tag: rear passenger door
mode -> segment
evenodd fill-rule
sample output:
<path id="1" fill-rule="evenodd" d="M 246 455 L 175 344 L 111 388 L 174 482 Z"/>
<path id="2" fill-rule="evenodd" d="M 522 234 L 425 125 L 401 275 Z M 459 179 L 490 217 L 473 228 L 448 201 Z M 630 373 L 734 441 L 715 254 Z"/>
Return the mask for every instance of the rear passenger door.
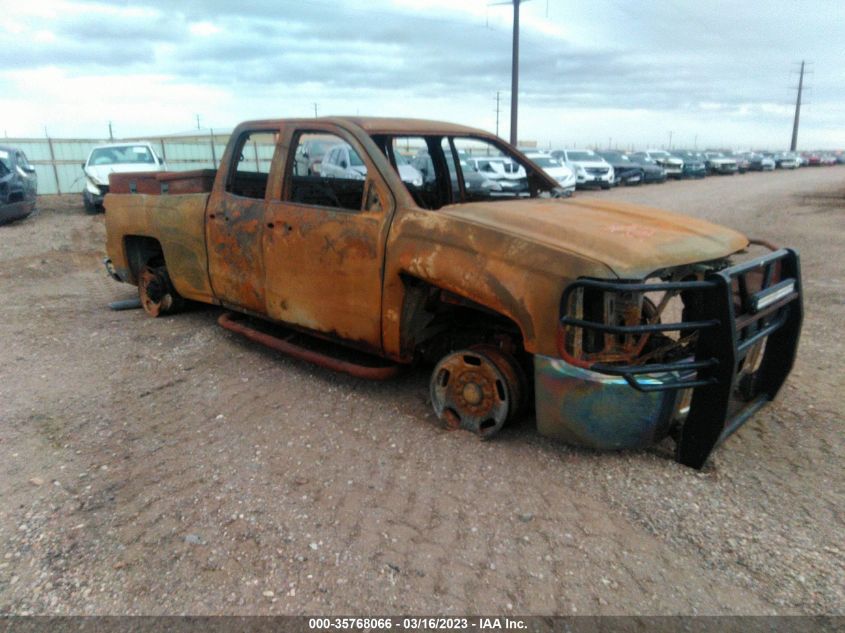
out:
<path id="1" fill-rule="evenodd" d="M 272 318 L 357 343 L 359 347 L 373 351 L 381 351 L 381 313 L 382 267 L 388 222 L 393 208 L 393 198 L 369 157 L 354 137 L 341 129 L 315 124 L 313 129 L 291 130 L 285 137 L 287 161 L 282 195 L 268 203 L 265 226 L 264 257 L 266 276 L 266 311 Z M 332 149 L 328 150 L 319 174 L 298 175 L 294 168 L 297 148 L 315 139 L 331 137 Z M 340 161 L 336 165 L 330 162 L 330 157 Z"/>
<path id="2" fill-rule="evenodd" d="M 238 139 L 228 165 L 228 172 L 223 189 L 213 191 L 206 210 L 206 233 L 210 282 L 215 295 L 222 303 L 257 313 L 265 313 L 265 296 L 262 243 L 264 230 L 264 219 L 268 196 L 278 196 L 281 178 L 273 172 L 278 171 L 277 156 L 278 129 L 264 129 L 243 131 Z"/>

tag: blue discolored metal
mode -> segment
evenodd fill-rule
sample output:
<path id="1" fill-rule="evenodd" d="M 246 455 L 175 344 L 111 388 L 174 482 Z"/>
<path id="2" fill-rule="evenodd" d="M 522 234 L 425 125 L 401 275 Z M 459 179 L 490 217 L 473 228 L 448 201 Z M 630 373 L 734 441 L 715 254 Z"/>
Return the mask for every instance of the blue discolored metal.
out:
<path id="1" fill-rule="evenodd" d="M 678 392 L 674 390 L 643 393 L 632 388 L 623 378 L 606 375 L 573 366 L 562 360 L 535 354 L 534 363 L 537 428 L 540 434 L 574 444 L 599 449 L 643 448 L 661 440 L 668 432 Z M 658 384 L 664 380 L 677 380 L 677 375 L 668 373 L 660 375 L 643 375 L 638 379 L 645 384 Z"/>

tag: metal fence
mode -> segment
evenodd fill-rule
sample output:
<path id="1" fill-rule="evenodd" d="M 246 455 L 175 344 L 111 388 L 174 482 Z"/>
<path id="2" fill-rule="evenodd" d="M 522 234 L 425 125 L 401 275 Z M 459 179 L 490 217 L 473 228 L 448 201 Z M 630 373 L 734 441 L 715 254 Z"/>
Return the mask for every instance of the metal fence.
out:
<path id="1" fill-rule="evenodd" d="M 0 138 L 0 144 L 20 148 L 35 167 L 38 178 L 38 194 L 80 193 L 86 185 L 82 167 L 92 148 L 102 144 L 148 140 L 166 162 L 168 170 L 177 171 L 210 168 L 216 168 L 222 156 L 230 134 L 208 134 L 203 136 L 181 137 L 153 137 L 126 139 L 70 139 L 48 138 Z M 262 150 L 261 163 L 265 160 Z"/>

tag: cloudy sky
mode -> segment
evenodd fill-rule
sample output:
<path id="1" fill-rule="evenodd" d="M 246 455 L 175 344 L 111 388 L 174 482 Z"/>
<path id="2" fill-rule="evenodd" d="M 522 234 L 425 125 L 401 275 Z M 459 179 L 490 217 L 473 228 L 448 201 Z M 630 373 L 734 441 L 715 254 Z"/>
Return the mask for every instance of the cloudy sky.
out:
<path id="1" fill-rule="evenodd" d="M 195 128 L 198 113 L 201 126 L 227 129 L 248 118 L 313 116 L 316 102 L 319 115 L 352 114 L 438 118 L 496 131 L 496 92 L 501 92 L 500 135 L 508 137 L 512 8 L 484 0 L 153 0 L 103 2 L 83 0 L 0 0 L 0 132 L 11 137 L 36 136 L 86 137 L 106 135 L 110 120 L 118 137 L 180 132 Z M 845 148 L 845 5 L 841 0 L 674 0 L 532 0 L 522 5 L 519 137 L 548 145 L 656 146 L 672 146 L 781 147 L 789 143 L 799 60 L 812 61 L 798 146 Z"/>

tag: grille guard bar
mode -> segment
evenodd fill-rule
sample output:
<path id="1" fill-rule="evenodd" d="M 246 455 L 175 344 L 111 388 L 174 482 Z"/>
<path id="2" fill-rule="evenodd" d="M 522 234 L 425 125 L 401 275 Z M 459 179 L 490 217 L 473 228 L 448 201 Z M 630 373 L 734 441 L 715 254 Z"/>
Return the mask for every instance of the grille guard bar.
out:
<path id="1" fill-rule="evenodd" d="M 609 292 L 649 292 L 697 290 L 705 295 L 694 321 L 627 326 L 617 326 L 564 316 L 560 320 L 562 326 L 615 334 L 645 334 L 651 332 L 698 332 L 694 358 L 669 363 L 615 364 L 595 362 L 587 367 L 592 371 L 623 377 L 630 386 L 642 392 L 693 389 L 689 413 L 681 429 L 677 445 L 677 461 L 697 469 L 703 466 L 712 450 L 768 402 L 774 399 L 792 368 L 797 351 L 803 314 L 799 253 L 791 249 L 780 249 L 768 254 L 707 275 L 704 280 L 650 283 L 580 279 L 567 287 L 562 298 L 562 306 L 569 306 L 571 294 L 580 288 L 591 288 Z M 765 349 L 743 406 L 730 410 L 741 362 L 755 345 L 765 339 Z M 673 376 L 660 384 L 637 381 L 638 375 L 664 373 Z M 751 293 L 747 279 L 748 273 L 763 273 L 759 290 Z M 778 279 L 774 282 L 776 267 L 780 267 Z"/>

